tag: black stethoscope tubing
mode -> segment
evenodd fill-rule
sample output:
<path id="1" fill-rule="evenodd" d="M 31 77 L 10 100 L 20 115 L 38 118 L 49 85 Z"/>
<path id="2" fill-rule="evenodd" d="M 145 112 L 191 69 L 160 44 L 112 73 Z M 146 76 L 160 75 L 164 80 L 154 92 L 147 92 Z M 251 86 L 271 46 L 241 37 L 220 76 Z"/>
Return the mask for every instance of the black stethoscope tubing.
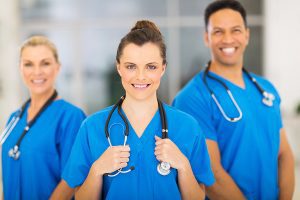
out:
<path id="1" fill-rule="evenodd" d="M 129 124 L 126 118 L 122 112 L 121 110 L 121 106 L 123 102 L 125 99 L 125 95 L 119 99 L 119 100 L 113 107 L 108 116 L 105 125 L 105 135 L 108 141 L 110 146 L 112 146 L 111 140 L 110 139 L 110 135 L 108 127 L 113 113 L 118 107 L 118 113 L 121 117 L 123 121 L 125 124 L 124 143 L 123 145 L 126 145 L 127 138 L 129 134 Z M 160 116 L 162 127 L 162 139 L 164 139 L 168 138 L 168 127 L 165 110 L 162 103 L 159 99 L 157 99 Z M 170 164 L 166 162 L 160 162 L 157 167 L 158 172 L 162 175 L 166 175 L 170 173 Z M 119 171 L 115 174 L 104 174 L 113 177 L 119 174 L 120 173 L 127 173 L 135 169 L 132 165 L 129 170 L 125 171 L 122 171 L 122 168 L 116 171 Z"/>
<path id="2" fill-rule="evenodd" d="M 31 121 L 28 122 L 23 131 L 21 135 L 17 141 L 13 148 L 10 149 L 8 153 L 10 157 L 11 157 L 16 160 L 19 158 L 20 154 L 19 148 L 23 139 L 27 133 L 34 124 L 39 117 L 42 113 L 56 98 L 58 94 L 56 90 L 55 90 L 51 97 L 50 97 L 38 112 Z M 30 103 L 31 99 L 30 99 L 26 101 L 26 103 L 22 106 L 21 111 L 19 117 L 20 118 L 22 117 L 25 111 L 26 106 Z"/>
<path id="3" fill-rule="evenodd" d="M 209 91 L 211 96 L 215 102 L 219 109 L 225 119 L 231 122 L 235 122 L 239 121 L 242 117 L 243 114 L 239 106 L 235 100 L 230 90 L 226 84 L 218 78 L 214 77 L 209 74 L 209 69 L 211 62 L 212 61 L 209 61 L 204 72 L 203 79 L 203 81 L 206 87 Z M 236 117 L 228 117 L 217 99 L 213 91 L 209 86 L 207 82 L 206 77 L 208 77 L 216 81 L 222 85 L 225 89 L 238 112 L 240 116 Z M 273 102 L 275 98 L 273 94 L 265 91 L 258 83 L 255 78 L 251 76 L 249 72 L 243 67 L 242 70 L 255 86 L 261 94 L 263 97 L 262 101 L 265 105 L 269 107 L 273 106 Z"/>

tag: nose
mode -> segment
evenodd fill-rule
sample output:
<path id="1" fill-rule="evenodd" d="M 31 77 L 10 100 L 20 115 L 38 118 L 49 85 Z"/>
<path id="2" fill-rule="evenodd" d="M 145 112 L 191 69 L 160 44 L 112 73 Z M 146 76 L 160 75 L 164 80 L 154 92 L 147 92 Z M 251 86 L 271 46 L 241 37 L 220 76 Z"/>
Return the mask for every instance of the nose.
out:
<path id="1" fill-rule="evenodd" d="M 137 70 L 137 79 L 140 80 L 145 80 L 146 78 L 145 70 L 144 69 L 141 69 Z"/>
<path id="2" fill-rule="evenodd" d="M 223 36 L 222 41 L 225 43 L 232 43 L 234 41 L 233 36 L 230 32 L 225 32 Z"/>
<path id="3" fill-rule="evenodd" d="M 42 74 L 42 71 L 40 66 L 35 66 L 34 68 L 34 72 L 33 70 L 34 75 L 38 75 Z"/>

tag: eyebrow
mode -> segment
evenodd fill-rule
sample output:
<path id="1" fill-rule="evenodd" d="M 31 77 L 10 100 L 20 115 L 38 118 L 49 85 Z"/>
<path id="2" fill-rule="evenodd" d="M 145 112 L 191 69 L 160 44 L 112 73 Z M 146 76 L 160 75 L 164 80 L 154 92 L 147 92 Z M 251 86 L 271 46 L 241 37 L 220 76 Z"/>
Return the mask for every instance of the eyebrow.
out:
<path id="1" fill-rule="evenodd" d="M 50 61 L 53 59 L 49 57 L 50 58 L 44 58 L 40 61 Z M 28 59 L 24 58 L 26 59 L 21 59 L 25 62 L 34 62 L 32 60 Z"/>
<path id="2" fill-rule="evenodd" d="M 151 65 L 149 64 L 158 65 L 158 63 L 156 62 L 149 62 L 151 63 L 147 63 L 146 65 Z"/>

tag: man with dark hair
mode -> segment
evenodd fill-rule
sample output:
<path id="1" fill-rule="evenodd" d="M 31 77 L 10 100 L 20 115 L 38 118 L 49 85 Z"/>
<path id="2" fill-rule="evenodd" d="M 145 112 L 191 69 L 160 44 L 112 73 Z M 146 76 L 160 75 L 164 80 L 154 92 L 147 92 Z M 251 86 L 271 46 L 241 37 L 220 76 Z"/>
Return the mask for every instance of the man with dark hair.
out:
<path id="1" fill-rule="evenodd" d="M 244 52 L 248 44 L 250 34 L 246 19 L 246 11 L 238 1 L 232 0 L 219 0 L 212 3 L 205 9 L 205 42 L 211 53 L 211 59 L 206 69 L 195 76 L 178 94 L 173 103 L 177 107 L 195 117 L 200 124 L 204 132 L 210 155 L 212 168 L 217 182 L 212 186 L 206 188 L 207 196 L 211 199 L 262 199 L 266 200 L 279 199 L 292 199 L 294 188 L 294 158 L 283 127 L 280 110 L 280 97 L 275 88 L 269 81 L 252 73 L 248 73 L 243 66 L 243 60 Z"/>

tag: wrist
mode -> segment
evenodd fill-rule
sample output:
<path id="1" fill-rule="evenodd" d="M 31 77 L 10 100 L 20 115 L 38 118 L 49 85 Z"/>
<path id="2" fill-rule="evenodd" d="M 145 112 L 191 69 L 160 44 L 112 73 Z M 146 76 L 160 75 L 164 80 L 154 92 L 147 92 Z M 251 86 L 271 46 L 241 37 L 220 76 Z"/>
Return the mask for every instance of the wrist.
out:
<path id="1" fill-rule="evenodd" d="M 189 161 L 185 156 L 183 160 L 181 163 L 180 167 L 178 167 L 178 173 L 185 173 L 189 171 L 190 169 L 191 171 L 191 167 Z"/>
<path id="2" fill-rule="evenodd" d="M 94 163 L 94 165 L 93 163 L 90 169 L 90 174 L 94 177 L 98 177 L 96 178 L 101 177 L 106 173 L 102 170 L 102 169 L 98 167 L 98 165 Z"/>

